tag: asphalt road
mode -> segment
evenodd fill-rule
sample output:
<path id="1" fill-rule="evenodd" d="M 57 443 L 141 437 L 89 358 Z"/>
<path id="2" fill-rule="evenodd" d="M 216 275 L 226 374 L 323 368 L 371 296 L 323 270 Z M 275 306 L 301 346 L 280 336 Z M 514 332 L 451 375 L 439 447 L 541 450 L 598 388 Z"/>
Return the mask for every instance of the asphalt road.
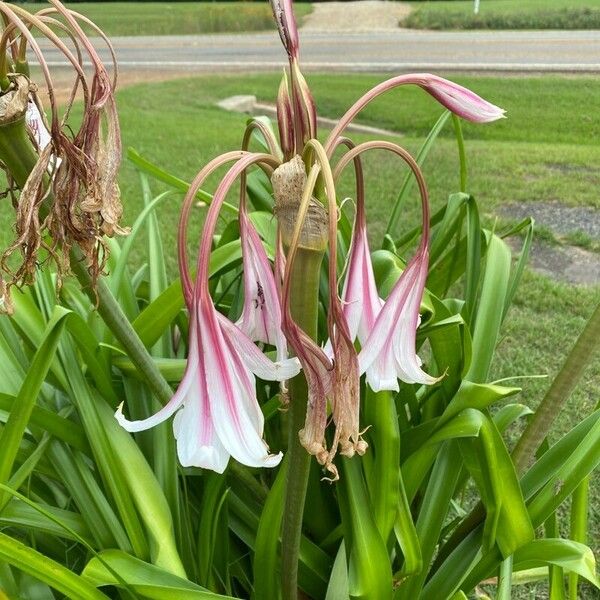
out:
<path id="1" fill-rule="evenodd" d="M 399 30 L 364 33 L 301 33 L 301 62 L 304 70 L 373 71 L 437 70 L 574 72 L 600 72 L 600 31 L 535 31 L 445 32 Z M 284 53 L 276 32 L 258 34 L 172 36 L 156 37 L 115 37 L 113 41 L 121 69 L 143 69 L 195 71 L 260 70 L 279 68 L 284 64 Z M 45 54 L 53 67 L 66 61 L 53 49 Z"/>

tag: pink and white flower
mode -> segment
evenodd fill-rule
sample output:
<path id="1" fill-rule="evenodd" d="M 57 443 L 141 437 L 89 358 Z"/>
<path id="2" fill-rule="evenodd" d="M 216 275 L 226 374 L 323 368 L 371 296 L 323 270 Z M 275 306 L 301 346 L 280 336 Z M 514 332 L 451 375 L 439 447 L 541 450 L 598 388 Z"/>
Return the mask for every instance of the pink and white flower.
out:
<path id="1" fill-rule="evenodd" d="M 132 432 L 145 430 L 162 422 L 175 414 L 174 429 L 179 459 L 183 466 L 195 466 L 223 472 L 231 456 L 244 465 L 255 467 L 274 467 L 281 461 L 282 453 L 271 454 L 263 438 L 264 418 L 256 397 L 255 376 L 267 380 L 284 381 L 296 375 L 300 369 L 297 359 L 286 359 L 286 345 L 281 329 L 281 313 L 275 280 L 262 244 L 245 211 L 240 211 L 246 300 L 242 317 L 237 326 L 216 310 L 208 291 L 208 268 L 211 245 L 219 210 L 232 183 L 247 168 L 266 156 L 243 153 L 241 159 L 229 170 L 216 191 L 206 219 L 198 262 L 198 278 L 192 291 L 185 294 L 190 314 L 189 354 L 184 377 L 170 402 L 155 415 L 141 421 L 128 421 L 122 413 L 122 406 L 117 410 L 116 418 L 125 429 Z M 279 361 L 273 362 L 254 344 L 253 339 L 276 345 Z M 186 206 L 192 200 L 210 170 L 205 169 L 199 174 L 186 197 Z"/>

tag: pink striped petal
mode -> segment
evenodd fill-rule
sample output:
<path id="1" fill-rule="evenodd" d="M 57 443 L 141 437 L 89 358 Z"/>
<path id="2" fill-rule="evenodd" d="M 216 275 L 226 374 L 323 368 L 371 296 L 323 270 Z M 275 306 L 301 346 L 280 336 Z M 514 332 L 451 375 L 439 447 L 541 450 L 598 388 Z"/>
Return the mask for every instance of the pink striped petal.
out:
<path id="1" fill-rule="evenodd" d="M 375 326 L 375 322 L 384 304 L 379 295 L 377 290 L 371 261 L 366 229 L 364 219 L 356 222 L 348 264 L 348 269 L 341 297 L 344 304 L 344 313 L 352 340 L 358 339 L 363 346 Z"/>
<path id="2" fill-rule="evenodd" d="M 485 123 L 494 121 L 504 117 L 505 111 L 497 106 L 485 100 L 470 90 L 453 82 L 434 75 L 427 75 L 419 85 L 432 96 L 447 108 L 459 116 L 470 121 L 480 123 Z"/>
<path id="3" fill-rule="evenodd" d="M 256 399 L 255 383 L 254 376 L 236 353 L 232 345 L 227 343 L 210 298 L 201 298 L 198 308 L 198 317 L 201 346 L 201 355 L 204 361 L 210 408 L 216 433 L 226 450 L 239 462 L 248 466 L 259 467 L 274 467 L 281 461 L 282 454 L 271 455 L 262 437 L 264 420 Z"/>
<path id="4" fill-rule="evenodd" d="M 393 289 L 378 317 L 374 327 L 359 355 L 359 368 L 361 373 L 365 373 L 368 384 L 375 391 L 399 389 L 398 379 L 408 383 L 433 384 L 438 380 L 421 370 L 421 362 L 416 353 L 416 331 L 419 321 L 419 310 L 427 275 L 428 261 L 428 252 L 422 248 L 408 265 Z"/>
<path id="5" fill-rule="evenodd" d="M 170 402 L 154 415 L 144 420 L 136 421 L 129 421 L 122 415 L 122 404 L 115 415 L 122 428 L 130 432 L 142 431 L 163 422 L 175 413 L 179 408 L 184 407 L 174 416 L 173 429 L 177 445 L 178 458 L 182 466 L 187 467 L 192 466 L 209 469 L 222 473 L 227 466 L 229 455 L 216 435 L 211 416 L 204 370 L 199 355 L 198 329 L 194 317 L 190 324 L 190 349 L 185 374 L 176 392 Z"/>
<path id="6" fill-rule="evenodd" d="M 284 360 L 287 356 L 287 343 L 281 327 L 282 316 L 279 296 L 272 268 L 263 245 L 245 210 L 240 210 L 240 233 L 243 259 L 244 297 L 244 304 L 241 317 L 237 325 L 251 340 L 270 344 L 276 347 L 278 360 Z"/>
<path id="7" fill-rule="evenodd" d="M 263 380 L 272 381 L 285 381 L 292 378 L 299 373 L 301 368 L 299 360 L 295 357 L 273 362 L 254 344 L 252 340 L 245 335 L 240 330 L 236 324 L 231 323 L 224 315 L 217 313 L 217 317 L 223 333 L 226 339 L 232 348 L 239 356 L 243 356 L 243 362 L 252 373 Z"/>

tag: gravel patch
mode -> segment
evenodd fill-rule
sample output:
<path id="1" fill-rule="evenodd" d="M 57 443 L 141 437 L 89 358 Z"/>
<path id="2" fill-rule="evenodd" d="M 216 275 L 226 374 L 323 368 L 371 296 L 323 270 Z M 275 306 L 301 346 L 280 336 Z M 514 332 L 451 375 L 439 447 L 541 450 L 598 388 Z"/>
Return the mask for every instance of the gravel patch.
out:
<path id="1" fill-rule="evenodd" d="M 304 17 L 301 30 L 313 32 L 344 31 L 355 32 L 390 30 L 398 30 L 399 21 L 407 16 L 411 10 L 410 4 L 394 1 L 365 0 L 350 2 L 324 2 L 314 4 L 312 13 Z"/>
<path id="2" fill-rule="evenodd" d="M 540 240 L 535 240 L 532 245 L 528 266 L 535 271 L 553 279 L 579 285 L 600 285 L 600 255 L 578 247 L 554 245 Z M 522 240 L 512 238 L 507 241 L 515 253 L 521 252 Z"/>
<path id="3" fill-rule="evenodd" d="M 567 206 L 559 202 L 536 202 L 534 203 L 513 203 L 503 206 L 499 211 L 503 216 L 519 220 L 530 216 L 534 218 L 537 225 L 551 230 L 559 235 L 565 235 L 575 232 L 581 232 L 593 238 L 600 239 L 600 210 L 592 207 L 575 207 Z"/>
<path id="4" fill-rule="evenodd" d="M 600 285 L 600 254 L 570 245 L 556 245 L 537 239 L 532 243 L 529 266 L 536 271 L 558 280 L 581 285 Z M 558 202 L 537 202 L 533 203 L 511 203 L 498 209 L 502 216 L 517 220 L 530 216 L 534 218 L 537 226 L 545 228 L 560 236 L 580 232 L 594 239 L 600 239 L 600 210 L 590 207 L 571 207 Z M 515 240 L 510 243 L 516 252 L 520 251 L 521 241 Z"/>

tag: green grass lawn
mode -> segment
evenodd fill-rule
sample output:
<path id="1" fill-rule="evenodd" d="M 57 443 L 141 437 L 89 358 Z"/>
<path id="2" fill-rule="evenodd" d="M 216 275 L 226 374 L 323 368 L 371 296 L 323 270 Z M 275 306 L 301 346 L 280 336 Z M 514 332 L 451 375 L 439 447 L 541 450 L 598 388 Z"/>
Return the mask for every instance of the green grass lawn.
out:
<path id="1" fill-rule="evenodd" d="M 65 2 L 69 7 L 85 15 L 97 24 L 108 36 L 133 35 L 169 35 L 272 30 L 273 19 L 269 2 L 264 2 L 119 2 Z M 311 5 L 303 2 L 294 8 L 299 19 L 311 11 Z M 46 3 L 36 4 L 28 3 L 25 7 L 30 10 L 48 7 Z"/>
<path id="2" fill-rule="evenodd" d="M 600 29 L 600 0 L 481 0 L 479 15 L 473 15 L 473 0 L 464 1 L 412 2 L 414 10 L 401 24 L 400 26 L 421 29 Z"/>

